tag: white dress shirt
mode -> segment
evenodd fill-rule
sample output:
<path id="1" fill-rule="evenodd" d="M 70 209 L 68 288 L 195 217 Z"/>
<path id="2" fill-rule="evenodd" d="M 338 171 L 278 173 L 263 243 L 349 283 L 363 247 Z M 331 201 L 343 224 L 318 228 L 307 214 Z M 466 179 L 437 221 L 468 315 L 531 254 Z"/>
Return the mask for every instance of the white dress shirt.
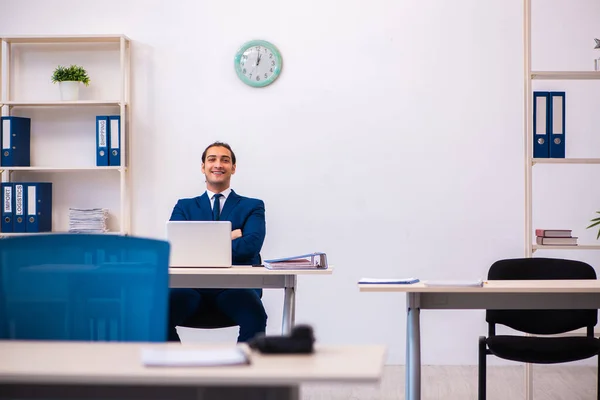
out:
<path id="1" fill-rule="evenodd" d="M 225 202 L 227 198 L 231 192 L 231 188 L 228 188 L 222 192 L 219 193 L 223 195 L 219 199 L 220 201 L 220 211 L 222 211 Z M 214 197 L 215 193 L 207 189 L 206 192 L 209 197 L 209 198 L 211 205 L 211 209 L 214 209 Z"/>

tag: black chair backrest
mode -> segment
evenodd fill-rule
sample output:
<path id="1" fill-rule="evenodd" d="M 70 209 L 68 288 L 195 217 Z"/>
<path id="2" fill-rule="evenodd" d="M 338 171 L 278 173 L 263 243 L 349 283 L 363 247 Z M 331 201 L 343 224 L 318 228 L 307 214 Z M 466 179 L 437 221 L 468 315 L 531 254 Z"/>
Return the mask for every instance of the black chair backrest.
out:
<path id="1" fill-rule="evenodd" d="M 594 327 L 597 323 L 597 309 L 592 310 L 486 310 L 486 321 L 490 324 L 501 324 L 525 333 L 536 334 L 555 334 L 562 333 L 585 327 Z M 562 280 L 577 279 L 596 279 L 596 273 L 593 267 L 584 262 L 571 260 L 552 258 L 539 258 L 525 258 L 507 259 L 496 261 L 490 268 L 488 272 L 488 280 L 547 280 L 558 279 Z"/>

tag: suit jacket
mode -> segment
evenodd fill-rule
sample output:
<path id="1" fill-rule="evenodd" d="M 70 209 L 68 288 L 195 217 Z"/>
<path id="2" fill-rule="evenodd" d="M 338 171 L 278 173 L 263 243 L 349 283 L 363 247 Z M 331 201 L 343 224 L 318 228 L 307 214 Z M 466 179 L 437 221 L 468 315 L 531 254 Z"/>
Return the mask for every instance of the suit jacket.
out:
<path id="1" fill-rule="evenodd" d="M 226 200 L 220 215 L 220 219 L 231 221 L 233 230 L 240 229 L 243 236 L 232 241 L 232 265 L 245 265 L 260 264 L 260 253 L 266 234 L 265 209 L 263 200 L 240 196 L 232 190 Z M 193 198 L 179 199 L 172 212 L 170 220 L 175 221 L 212 221 L 212 209 L 209 198 L 206 192 L 200 196 Z"/>

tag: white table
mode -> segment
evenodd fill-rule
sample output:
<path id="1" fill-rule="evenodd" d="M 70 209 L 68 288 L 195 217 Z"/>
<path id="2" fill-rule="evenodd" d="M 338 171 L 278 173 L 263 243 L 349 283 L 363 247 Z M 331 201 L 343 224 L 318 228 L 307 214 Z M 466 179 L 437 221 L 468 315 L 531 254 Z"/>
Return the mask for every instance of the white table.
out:
<path id="1" fill-rule="evenodd" d="M 251 365 L 207 367 L 145 367 L 141 361 L 141 348 L 206 349 L 218 346 L 183 345 L 176 343 L 147 344 L 116 342 L 96 342 L 0 341 L 0 400 L 15 399 L 104 399 L 108 398 L 158 400 L 176 399 L 181 400 L 280 399 L 299 400 L 299 385 L 307 383 L 377 383 L 381 379 L 385 355 L 385 346 L 362 345 L 358 346 L 316 346 L 313 355 L 265 355 L 249 351 L 245 345 L 239 345 L 250 353 Z M 231 347 L 234 345 L 223 345 L 219 347 Z"/>
<path id="2" fill-rule="evenodd" d="M 565 309 L 600 309 L 600 280 L 524 280 L 522 281 L 488 281 L 481 287 L 428 287 L 422 282 L 408 285 L 396 284 L 359 284 L 359 291 L 364 292 L 406 292 L 407 302 L 406 373 L 406 400 L 416 400 L 421 398 L 420 331 L 420 309 Z"/>
<path id="3" fill-rule="evenodd" d="M 235 266 L 228 268 L 207 268 L 173 267 L 169 268 L 170 280 L 170 287 L 175 288 L 284 288 L 284 296 L 282 334 L 289 334 L 294 324 L 295 318 L 295 294 L 297 286 L 297 275 L 330 275 L 334 272 L 332 265 L 327 269 L 303 270 L 271 270 L 264 267 L 240 266 Z"/>

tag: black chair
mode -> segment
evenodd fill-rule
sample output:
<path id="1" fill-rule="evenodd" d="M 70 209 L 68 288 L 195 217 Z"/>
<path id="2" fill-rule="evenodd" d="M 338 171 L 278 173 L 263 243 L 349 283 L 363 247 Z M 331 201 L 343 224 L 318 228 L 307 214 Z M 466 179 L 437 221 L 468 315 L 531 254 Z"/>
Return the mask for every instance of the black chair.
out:
<path id="1" fill-rule="evenodd" d="M 479 341 L 479 400 L 486 399 L 486 356 L 491 354 L 504 359 L 520 362 L 536 364 L 550 364 L 571 362 L 597 356 L 600 352 L 600 339 L 594 337 L 594 327 L 597 323 L 597 309 L 590 310 L 486 310 L 486 320 L 488 324 L 488 337 L 480 336 Z M 488 271 L 488 280 L 535 280 L 564 279 L 596 279 L 596 272 L 589 264 L 578 261 L 549 258 L 520 258 L 500 260 L 494 263 Z M 569 332 L 582 328 L 587 328 L 587 336 L 546 337 L 528 336 L 496 335 L 495 324 L 504 325 L 521 332 L 537 335 L 555 335 Z M 600 399 L 600 373 L 598 379 L 598 399 Z M 597 364 L 600 369 L 600 356 Z"/>
<path id="2" fill-rule="evenodd" d="M 198 313 L 189 318 L 182 326 L 191 328 L 204 329 L 216 329 L 237 326 L 238 324 L 231 319 L 214 305 L 210 304 L 205 307 Z M 262 298 L 262 293 L 260 297 Z"/>
<path id="3" fill-rule="evenodd" d="M 205 329 L 214 329 L 231 327 L 238 325 L 236 323 L 218 309 L 215 307 L 208 307 L 201 313 L 199 313 L 191 317 L 183 326 L 192 328 Z"/>
<path id="4" fill-rule="evenodd" d="M 212 304 L 209 304 L 200 311 L 200 312 L 194 315 L 185 322 L 184 327 L 203 329 L 216 329 L 236 326 L 239 325 Z M 261 265 L 262 263 L 262 256 L 259 255 Z M 260 297 L 262 298 L 262 292 Z"/>

